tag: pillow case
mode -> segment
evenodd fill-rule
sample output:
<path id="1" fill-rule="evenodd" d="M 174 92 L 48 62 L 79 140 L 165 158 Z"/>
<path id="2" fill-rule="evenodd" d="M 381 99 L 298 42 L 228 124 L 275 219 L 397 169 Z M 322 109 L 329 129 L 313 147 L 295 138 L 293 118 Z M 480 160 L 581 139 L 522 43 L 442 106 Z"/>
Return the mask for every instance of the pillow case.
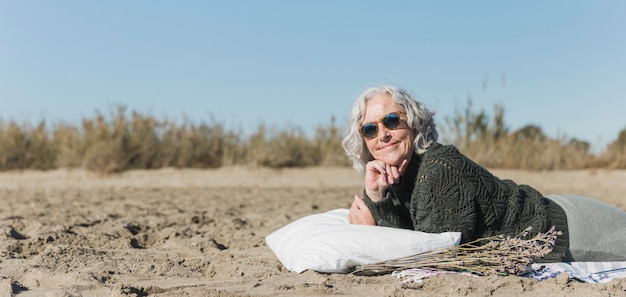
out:
<path id="1" fill-rule="evenodd" d="M 460 243 L 461 232 L 448 232 L 436 234 L 386 227 L 349 224 L 348 218 L 349 209 L 336 209 L 325 213 L 310 215 L 297 220 L 273 232 L 265 238 L 268 246 L 276 255 L 282 264 L 290 270 L 300 273 L 306 270 L 311 270 L 328 273 L 346 273 L 352 271 L 355 266 L 379 262 L 412 255 L 438 248 L 455 246 Z"/>

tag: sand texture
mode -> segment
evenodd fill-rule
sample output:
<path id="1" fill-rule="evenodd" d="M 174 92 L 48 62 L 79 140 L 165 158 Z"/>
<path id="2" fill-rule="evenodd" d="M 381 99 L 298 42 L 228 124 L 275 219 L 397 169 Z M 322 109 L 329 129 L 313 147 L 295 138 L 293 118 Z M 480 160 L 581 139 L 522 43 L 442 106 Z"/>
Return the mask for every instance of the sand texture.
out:
<path id="1" fill-rule="evenodd" d="M 362 178 L 349 168 L 322 168 L 277 170 L 234 167 L 214 170 L 182 170 L 132 171 L 110 176 L 101 176 L 80 170 L 39 172 L 0 172 L 0 297 L 9 296 L 332 296 L 508 296 L 531 295 L 560 296 L 626 296 L 626 278 L 603 284 L 584 284 L 562 277 L 541 282 L 517 276 L 472 278 L 458 275 L 436 276 L 421 283 L 405 284 L 390 275 L 372 277 L 336 274 L 328 275 L 309 271 L 299 274 L 286 270 L 265 243 L 265 236 L 300 217 L 333 209 L 349 207 L 355 193 L 361 192 Z M 626 171 L 591 170 L 539 172 L 493 170 L 497 176 L 532 185 L 544 193 L 569 193 L 589 196 L 626 210 Z"/>

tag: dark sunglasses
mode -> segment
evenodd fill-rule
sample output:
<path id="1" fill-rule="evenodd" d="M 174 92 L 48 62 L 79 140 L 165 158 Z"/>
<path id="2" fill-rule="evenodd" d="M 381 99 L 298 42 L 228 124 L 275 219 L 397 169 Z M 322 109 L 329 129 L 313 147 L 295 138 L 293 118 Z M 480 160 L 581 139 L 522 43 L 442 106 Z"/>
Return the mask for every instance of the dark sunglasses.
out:
<path id="1" fill-rule="evenodd" d="M 375 122 L 369 122 L 362 125 L 359 130 L 362 136 L 368 139 L 374 139 L 378 134 L 378 123 L 382 122 L 384 126 L 388 129 L 392 130 L 396 129 L 399 125 L 401 121 L 400 114 L 405 113 L 399 111 L 397 112 L 393 112 L 388 114 L 381 119 Z"/>

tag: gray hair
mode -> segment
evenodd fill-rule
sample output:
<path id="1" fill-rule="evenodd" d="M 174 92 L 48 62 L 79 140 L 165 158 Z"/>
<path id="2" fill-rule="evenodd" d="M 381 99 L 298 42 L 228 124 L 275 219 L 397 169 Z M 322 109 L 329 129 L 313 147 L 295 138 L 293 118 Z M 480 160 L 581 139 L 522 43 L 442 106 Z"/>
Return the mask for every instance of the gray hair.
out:
<path id="1" fill-rule="evenodd" d="M 417 101 L 405 91 L 394 86 L 385 85 L 368 89 L 359 96 L 353 106 L 347 136 L 342 140 L 342 145 L 347 155 L 352 162 L 354 167 L 359 173 L 364 174 L 366 163 L 374 159 L 373 158 L 366 146 L 365 141 L 359 131 L 361 125 L 363 120 L 367 102 L 376 95 L 381 94 L 388 94 L 396 104 L 398 104 L 401 110 L 406 113 L 408 126 L 414 133 L 415 137 L 413 145 L 415 153 L 423 154 L 431 145 L 437 141 L 438 135 L 433 117 L 434 113 L 426 108 L 421 102 Z"/>

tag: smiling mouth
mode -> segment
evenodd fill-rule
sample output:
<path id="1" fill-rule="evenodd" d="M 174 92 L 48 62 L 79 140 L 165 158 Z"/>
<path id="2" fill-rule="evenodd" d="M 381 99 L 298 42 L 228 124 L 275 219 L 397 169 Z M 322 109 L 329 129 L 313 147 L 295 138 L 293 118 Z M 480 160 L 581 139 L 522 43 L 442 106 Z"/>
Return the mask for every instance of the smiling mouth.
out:
<path id="1" fill-rule="evenodd" d="M 382 150 L 396 145 L 400 142 L 393 142 L 388 144 L 387 144 L 378 148 L 378 150 Z"/>

